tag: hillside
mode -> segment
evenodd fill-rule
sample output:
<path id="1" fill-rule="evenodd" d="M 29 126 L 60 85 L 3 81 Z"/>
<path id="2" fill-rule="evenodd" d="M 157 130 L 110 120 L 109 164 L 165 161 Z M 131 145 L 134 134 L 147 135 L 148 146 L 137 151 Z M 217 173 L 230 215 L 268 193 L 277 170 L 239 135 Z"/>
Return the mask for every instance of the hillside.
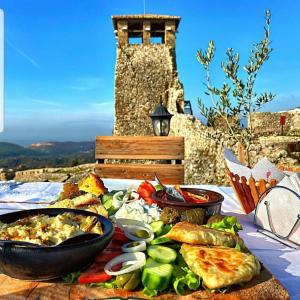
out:
<path id="1" fill-rule="evenodd" d="M 25 147 L 16 144 L 0 142 L 0 168 L 4 168 L 16 170 L 21 170 L 38 168 L 57 167 L 62 167 L 75 166 L 81 164 L 92 163 L 95 161 L 94 154 L 95 142 L 45 142 L 29 145 L 31 146 Z"/>
<path id="2" fill-rule="evenodd" d="M 11 157 L 22 157 L 20 156 L 35 157 L 40 155 L 44 155 L 43 153 L 37 150 L 29 149 L 28 149 L 16 144 L 5 142 L 0 142 L 0 157 L 1 159 Z"/>
<path id="3" fill-rule="evenodd" d="M 87 141 L 89 142 L 44 142 L 33 144 L 32 144 L 27 148 L 33 150 L 37 150 L 46 154 L 55 155 L 66 155 L 78 153 L 83 153 L 94 152 L 95 146 L 95 142 L 91 142 Z"/>

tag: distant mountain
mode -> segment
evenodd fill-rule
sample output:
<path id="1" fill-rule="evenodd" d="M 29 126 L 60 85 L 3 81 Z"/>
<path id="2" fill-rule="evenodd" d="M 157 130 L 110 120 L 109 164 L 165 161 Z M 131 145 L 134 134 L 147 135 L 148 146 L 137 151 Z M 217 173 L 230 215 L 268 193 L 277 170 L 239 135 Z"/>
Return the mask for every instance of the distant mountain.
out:
<path id="1" fill-rule="evenodd" d="M 23 147 L 12 143 L 0 142 L 0 168 L 11 168 L 15 170 L 22 170 L 35 168 L 56 167 L 61 167 L 74 166 L 87 163 L 93 163 L 95 160 L 94 154 L 95 150 L 95 142 L 44 142 L 33 144 L 27 147 Z"/>
<path id="2" fill-rule="evenodd" d="M 11 157 L 20 157 L 22 156 L 33 157 L 41 155 L 43 155 L 43 153 L 39 151 L 31 149 L 28 149 L 16 144 L 5 142 L 0 142 L 0 157 L 1 159 Z"/>
<path id="3" fill-rule="evenodd" d="M 87 141 L 89 142 L 43 142 L 32 144 L 27 148 L 33 150 L 37 150 L 40 152 L 51 155 L 64 155 L 85 153 L 94 152 L 95 148 L 95 142 L 91 142 Z"/>

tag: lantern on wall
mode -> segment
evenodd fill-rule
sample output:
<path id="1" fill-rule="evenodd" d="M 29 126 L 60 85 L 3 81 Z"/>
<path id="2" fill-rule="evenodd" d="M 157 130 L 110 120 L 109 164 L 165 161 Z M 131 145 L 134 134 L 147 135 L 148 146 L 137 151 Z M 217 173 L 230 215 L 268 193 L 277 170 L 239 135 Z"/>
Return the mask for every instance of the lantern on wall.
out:
<path id="1" fill-rule="evenodd" d="M 173 115 L 168 112 L 167 108 L 163 105 L 161 100 L 161 103 L 156 107 L 154 111 L 150 116 L 152 120 L 154 134 L 157 136 L 168 136 L 170 129 L 170 122 Z"/>

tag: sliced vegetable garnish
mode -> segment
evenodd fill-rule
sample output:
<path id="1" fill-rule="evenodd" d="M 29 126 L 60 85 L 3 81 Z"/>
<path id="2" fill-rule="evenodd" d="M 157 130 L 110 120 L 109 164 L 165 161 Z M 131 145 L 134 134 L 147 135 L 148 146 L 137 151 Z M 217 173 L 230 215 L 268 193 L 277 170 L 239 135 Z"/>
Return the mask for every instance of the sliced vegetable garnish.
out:
<path id="1" fill-rule="evenodd" d="M 78 278 L 78 283 L 81 284 L 93 283 L 104 282 L 108 281 L 113 278 L 112 277 L 112 276 L 103 271 L 100 272 L 92 274 L 94 273 L 90 273 L 84 274 L 86 273 L 81 274 Z"/>
<path id="2" fill-rule="evenodd" d="M 145 251 L 146 249 L 146 242 L 144 241 L 137 241 L 133 242 L 127 243 L 122 246 L 122 251 L 125 252 L 132 252 Z"/>
<path id="3" fill-rule="evenodd" d="M 112 275 L 115 276 L 128 273 L 136 270 L 144 266 L 146 261 L 146 257 L 144 253 L 142 252 L 136 252 L 132 253 L 126 253 L 116 257 L 110 261 L 105 265 L 104 270 L 108 275 Z M 129 265 L 124 269 L 122 269 L 118 271 L 114 271 L 113 268 L 114 266 L 129 261 L 133 263 Z"/>
<path id="4" fill-rule="evenodd" d="M 160 235 L 164 235 L 168 233 L 172 228 L 172 225 L 167 224 L 165 225 L 164 226 Z"/>
<path id="5" fill-rule="evenodd" d="M 139 284 L 140 282 L 141 272 L 139 269 L 128 273 L 116 276 L 116 283 L 119 288 L 123 288 L 125 290 L 134 290 Z"/>
<path id="6" fill-rule="evenodd" d="M 122 252 L 120 251 L 113 251 L 111 252 L 105 252 L 101 254 L 96 257 L 95 262 L 105 262 L 109 261 L 114 258 L 122 254 Z"/>
<path id="7" fill-rule="evenodd" d="M 192 272 L 189 268 L 185 267 L 175 266 L 173 270 L 173 286 L 177 294 L 181 295 L 185 294 L 186 290 L 197 290 L 199 287 L 201 283 L 200 277 Z"/>
<path id="8" fill-rule="evenodd" d="M 114 232 L 112 239 L 112 241 L 116 242 L 125 243 L 129 242 L 129 241 L 124 232 L 116 232 L 118 231 Z"/>
<path id="9" fill-rule="evenodd" d="M 177 254 L 175 250 L 164 246 L 156 245 L 152 245 L 147 248 L 147 254 L 153 259 L 158 262 L 163 263 L 171 263 L 175 261 L 177 256 Z"/>
<path id="10" fill-rule="evenodd" d="M 112 206 L 117 209 L 121 207 L 123 202 L 123 197 L 122 197 L 124 193 L 123 191 L 120 191 L 116 193 L 113 196 L 112 202 Z"/>
<path id="11" fill-rule="evenodd" d="M 154 239 L 150 242 L 151 245 L 155 245 L 164 244 L 172 241 L 168 238 L 164 236 L 160 236 L 162 237 L 158 237 Z"/>
<path id="12" fill-rule="evenodd" d="M 242 226 L 239 222 L 237 218 L 234 216 L 227 216 L 222 219 L 222 220 L 218 222 L 212 223 L 206 225 L 207 227 L 217 229 L 226 231 L 235 234 L 240 230 L 242 230 Z"/>
<path id="13" fill-rule="evenodd" d="M 156 296 L 158 292 L 165 290 L 168 286 L 172 276 L 173 266 L 170 264 L 162 264 L 157 262 L 150 258 L 148 258 L 142 274 L 142 281 L 144 288 L 143 292 L 147 295 L 150 296 Z"/>
<path id="14" fill-rule="evenodd" d="M 147 243 L 153 240 L 154 239 L 154 235 L 151 229 L 150 229 L 146 227 L 134 225 L 129 225 L 131 226 L 126 226 L 124 230 L 125 236 L 134 241 L 144 241 Z"/>
<path id="15" fill-rule="evenodd" d="M 64 277 L 64 281 L 69 284 L 73 283 L 77 283 L 78 282 L 78 278 L 81 274 L 81 272 L 79 271 L 75 272 L 73 272 L 68 274 Z"/>
<path id="16" fill-rule="evenodd" d="M 118 218 L 116 221 L 117 226 L 124 231 L 128 225 L 129 226 L 132 225 L 146 227 L 150 229 L 151 229 L 151 226 L 141 221 L 130 219 L 122 218 Z"/>
<path id="17" fill-rule="evenodd" d="M 141 198 L 142 198 L 150 205 L 155 202 L 152 198 L 152 194 L 156 191 L 155 187 L 149 182 L 147 181 L 145 181 L 141 183 L 137 191 Z"/>
<path id="18" fill-rule="evenodd" d="M 154 221 L 156 222 L 152 222 L 150 225 L 155 235 L 160 235 L 163 229 L 164 225 L 163 221 Z"/>

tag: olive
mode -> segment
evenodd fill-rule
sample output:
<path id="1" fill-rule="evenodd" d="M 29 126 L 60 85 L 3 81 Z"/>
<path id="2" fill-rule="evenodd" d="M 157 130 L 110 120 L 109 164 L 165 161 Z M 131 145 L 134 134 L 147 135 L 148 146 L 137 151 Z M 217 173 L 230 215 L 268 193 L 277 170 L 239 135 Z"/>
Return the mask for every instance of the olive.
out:
<path id="1" fill-rule="evenodd" d="M 149 238 L 149 233 L 145 230 L 141 229 L 137 229 L 139 230 L 136 230 L 135 235 L 140 238 Z"/>
<path id="2" fill-rule="evenodd" d="M 123 287 L 123 289 L 128 290 L 133 290 L 137 288 L 140 282 L 141 275 L 140 269 L 133 271 L 129 280 Z"/>
<path id="3" fill-rule="evenodd" d="M 121 275 L 118 275 L 116 278 L 116 283 L 119 288 L 123 288 L 124 285 L 130 280 L 131 276 L 131 272 L 127 273 Z"/>
<path id="4" fill-rule="evenodd" d="M 128 248 L 135 247 L 141 245 L 137 242 L 132 242 L 128 244 L 127 247 Z"/>

